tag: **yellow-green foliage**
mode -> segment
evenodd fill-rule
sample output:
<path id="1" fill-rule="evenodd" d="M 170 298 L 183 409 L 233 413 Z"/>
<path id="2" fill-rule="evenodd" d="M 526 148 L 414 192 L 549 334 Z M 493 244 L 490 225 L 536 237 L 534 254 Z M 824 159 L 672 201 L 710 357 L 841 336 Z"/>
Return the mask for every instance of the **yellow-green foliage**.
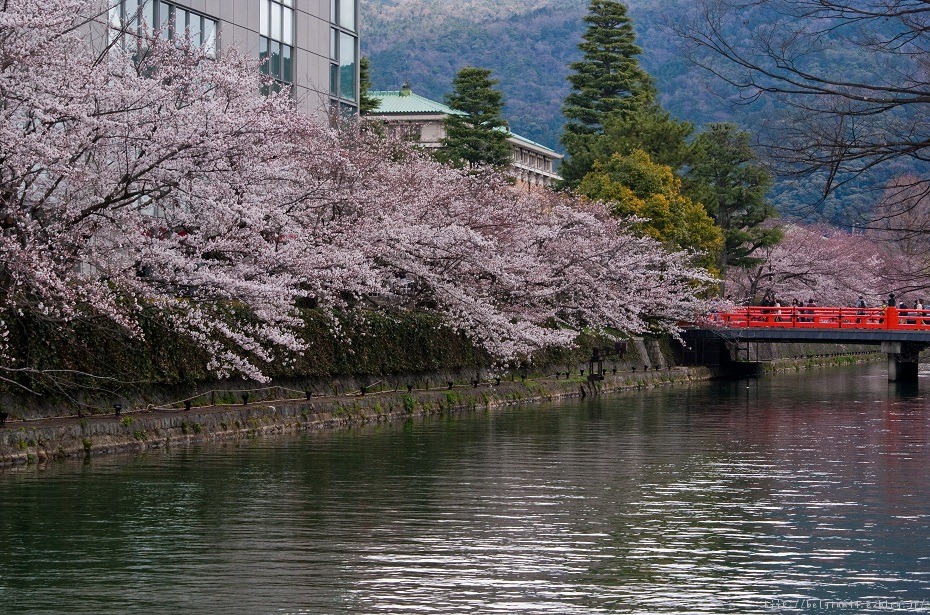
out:
<path id="1" fill-rule="evenodd" d="M 681 193 L 681 181 L 670 167 L 653 162 L 648 154 L 641 150 L 634 150 L 629 155 L 613 154 L 609 160 L 595 162 L 592 171 L 585 176 L 578 189 L 580 193 L 592 199 L 608 202 L 614 215 L 620 217 L 636 216 L 647 219 L 637 226 L 642 233 L 674 247 L 697 250 L 707 256 L 700 262 L 706 265 L 712 264 L 723 244 L 723 233 L 701 204 L 693 201 Z"/>

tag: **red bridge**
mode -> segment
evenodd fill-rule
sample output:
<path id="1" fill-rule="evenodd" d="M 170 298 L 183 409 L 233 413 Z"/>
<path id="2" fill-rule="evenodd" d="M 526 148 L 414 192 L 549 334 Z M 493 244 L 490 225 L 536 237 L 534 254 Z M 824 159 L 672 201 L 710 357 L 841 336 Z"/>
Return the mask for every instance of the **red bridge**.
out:
<path id="1" fill-rule="evenodd" d="M 901 332 L 930 332 L 930 310 L 914 310 L 890 308 L 806 307 L 753 307 L 740 308 L 711 315 L 707 321 L 708 325 L 731 328 L 802 329 L 835 330 L 894 331 Z"/>
<path id="2" fill-rule="evenodd" d="M 880 345 L 882 351 L 888 354 L 889 380 L 917 380 L 918 356 L 921 350 L 930 346 L 930 310 L 887 308 L 812 307 L 763 307 L 753 306 L 737 308 L 709 315 L 704 322 L 686 331 L 685 337 L 688 344 L 710 339 L 734 343 L 757 342 L 847 343 Z"/>

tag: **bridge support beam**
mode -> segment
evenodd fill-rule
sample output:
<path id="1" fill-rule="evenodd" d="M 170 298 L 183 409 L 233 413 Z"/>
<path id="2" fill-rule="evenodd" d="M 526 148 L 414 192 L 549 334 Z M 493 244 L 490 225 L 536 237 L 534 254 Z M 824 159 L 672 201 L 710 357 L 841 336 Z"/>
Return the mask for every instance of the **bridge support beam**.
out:
<path id="1" fill-rule="evenodd" d="M 888 382 L 916 382 L 918 377 L 919 353 L 928 345 L 924 343 L 906 342 L 881 342 L 881 351 L 887 354 L 888 362 Z"/>

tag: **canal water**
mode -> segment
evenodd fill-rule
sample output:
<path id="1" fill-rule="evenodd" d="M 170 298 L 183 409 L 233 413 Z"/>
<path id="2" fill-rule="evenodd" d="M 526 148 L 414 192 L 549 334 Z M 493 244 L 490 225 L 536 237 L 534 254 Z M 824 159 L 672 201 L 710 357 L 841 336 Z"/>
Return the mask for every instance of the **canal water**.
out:
<path id="1" fill-rule="evenodd" d="M 630 393 L 595 399 L 519 407 L 329 433 L 271 438 L 0 472 L 0 613 L 676 613 L 867 612 L 930 612 L 930 411 L 920 391 L 888 385 L 881 365 Z M 930 396 L 930 373 L 920 383 Z"/>

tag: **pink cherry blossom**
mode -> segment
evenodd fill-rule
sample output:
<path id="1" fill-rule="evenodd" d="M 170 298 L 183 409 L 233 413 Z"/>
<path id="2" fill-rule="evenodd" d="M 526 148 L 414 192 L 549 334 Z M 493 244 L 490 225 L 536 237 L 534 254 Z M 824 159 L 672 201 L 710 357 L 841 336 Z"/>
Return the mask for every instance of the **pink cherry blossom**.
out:
<path id="1" fill-rule="evenodd" d="M 440 165 L 403 144 L 382 140 L 373 131 L 334 128 L 299 112 L 288 91 L 261 97 L 258 61 L 227 50 L 214 59 L 198 49 L 172 41 L 111 31 L 106 38 L 87 34 L 106 27 L 106 15 L 95 0 L 7 0 L 0 11 L 0 209 L 0 367 L 14 365 L 17 349 L 6 347 L 5 322 L 26 312 L 61 326 L 90 317 L 141 336 L 140 318 L 147 314 L 207 349 L 214 372 L 263 380 L 269 363 L 308 349 L 295 333 L 301 322 L 294 303 L 303 296 L 331 310 L 433 310 L 503 360 L 525 356 L 544 346 L 569 344 L 583 327 L 613 332 L 676 331 L 678 322 L 708 309 L 701 293 L 712 278 L 690 265 L 690 254 L 670 253 L 651 240 L 635 236 L 627 223 L 611 218 L 602 206 L 551 193 L 521 193 L 493 172 L 471 175 Z"/>

